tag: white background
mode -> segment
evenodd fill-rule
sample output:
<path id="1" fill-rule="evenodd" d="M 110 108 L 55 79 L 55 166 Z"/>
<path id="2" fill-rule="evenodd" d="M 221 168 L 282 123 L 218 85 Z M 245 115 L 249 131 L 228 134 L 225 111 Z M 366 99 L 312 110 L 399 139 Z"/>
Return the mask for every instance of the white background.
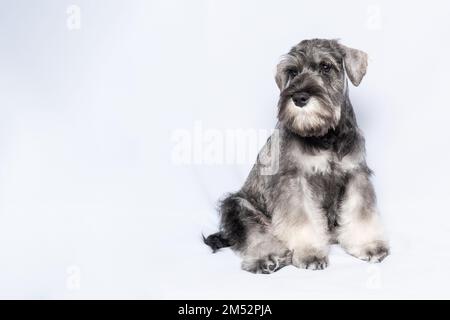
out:
<path id="1" fill-rule="evenodd" d="M 450 6 L 444 1 L 211 1 L 162 0 L 158 1 L 4 1 L 0 1 L 0 298 L 272 298 L 449 298 L 450 270 L 449 147 Z M 371 58 L 367 75 L 359 88 L 349 88 L 359 123 L 366 135 L 369 165 L 374 169 L 379 205 L 392 242 L 392 254 L 381 265 L 369 265 L 345 254 L 333 246 L 328 270 L 310 271 L 288 267 L 270 276 L 255 275 L 239 270 L 240 259 L 228 249 L 214 255 L 201 242 L 200 234 L 216 231 L 218 220 L 214 209 L 217 198 L 241 186 L 251 165 L 179 165 L 173 162 L 174 131 L 184 129 L 192 133 L 197 122 L 205 129 L 270 129 L 275 125 L 277 89 L 272 76 L 278 58 L 302 38 L 340 38 L 342 43 L 368 52 Z M 73 11 L 66 12 L 72 3 L 82 11 L 79 30 L 73 23 Z"/>

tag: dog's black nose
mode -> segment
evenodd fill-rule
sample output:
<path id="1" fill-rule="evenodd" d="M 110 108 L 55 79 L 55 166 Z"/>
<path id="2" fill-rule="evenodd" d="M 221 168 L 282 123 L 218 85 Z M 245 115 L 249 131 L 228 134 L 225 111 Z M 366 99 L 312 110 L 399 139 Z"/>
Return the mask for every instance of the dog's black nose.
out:
<path id="1" fill-rule="evenodd" d="M 299 93 L 295 93 L 292 97 L 292 99 L 296 106 L 300 107 L 304 107 L 307 103 L 310 97 L 310 96 L 308 93 L 304 92 L 297 92 Z"/>

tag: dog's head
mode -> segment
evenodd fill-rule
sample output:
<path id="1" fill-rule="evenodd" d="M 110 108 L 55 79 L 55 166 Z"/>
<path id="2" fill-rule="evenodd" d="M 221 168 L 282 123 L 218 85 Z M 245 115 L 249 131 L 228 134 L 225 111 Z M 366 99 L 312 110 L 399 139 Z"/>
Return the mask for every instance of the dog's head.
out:
<path id="1" fill-rule="evenodd" d="M 307 137 L 312 136 L 322 136 L 338 125 L 341 117 L 341 107 L 345 101 L 347 92 L 347 82 L 346 75 L 354 85 L 358 86 L 366 72 L 367 64 L 367 54 L 359 50 L 353 49 L 340 44 L 335 40 L 312 39 L 303 41 L 291 49 L 289 53 L 284 56 L 277 67 L 276 82 L 280 90 L 279 110 L 278 117 L 280 122 L 289 130 L 301 136 Z"/>

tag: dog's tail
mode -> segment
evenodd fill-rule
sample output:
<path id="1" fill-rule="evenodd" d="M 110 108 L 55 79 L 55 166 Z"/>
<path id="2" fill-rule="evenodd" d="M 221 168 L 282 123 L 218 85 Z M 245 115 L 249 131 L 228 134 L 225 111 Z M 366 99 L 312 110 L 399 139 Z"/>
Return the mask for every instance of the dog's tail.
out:
<path id="1" fill-rule="evenodd" d="M 207 245 L 212 249 L 214 253 L 220 249 L 226 247 L 230 247 L 231 245 L 230 241 L 226 238 L 225 238 L 223 233 L 221 232 L 217 232 L 206 237 L 202 234 L 203 240 L 203 242 Z"/>

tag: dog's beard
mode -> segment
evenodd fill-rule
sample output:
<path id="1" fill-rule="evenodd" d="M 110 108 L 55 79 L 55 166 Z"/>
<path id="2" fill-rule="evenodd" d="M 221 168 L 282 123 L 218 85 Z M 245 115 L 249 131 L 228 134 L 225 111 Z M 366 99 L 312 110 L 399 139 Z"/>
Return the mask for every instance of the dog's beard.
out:
<path id="1" fill-rule="evenodd" d="M 340 119 L 340 106 L 334 106 L 330 103 L 328 103 L 319 98 L 312 96 L 304 107 L 297 107 L 291 98 L 290 98 L 281 106 L 278 117 L 281 122 L 291 131 L 301 136 L 307 137 L 314 136 L 323 136 L 331 129 L 336 127 Z"/>

